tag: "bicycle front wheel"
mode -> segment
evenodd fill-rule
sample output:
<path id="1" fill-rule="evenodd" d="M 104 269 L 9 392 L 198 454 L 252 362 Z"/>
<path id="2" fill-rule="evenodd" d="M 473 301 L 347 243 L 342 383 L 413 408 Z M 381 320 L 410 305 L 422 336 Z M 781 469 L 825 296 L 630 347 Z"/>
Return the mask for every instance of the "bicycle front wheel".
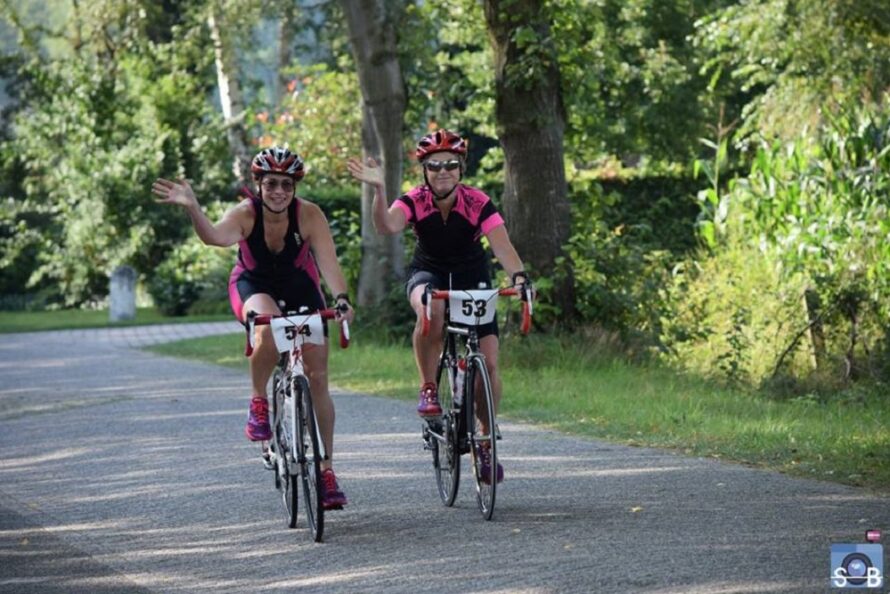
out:
<path id="1" fill-rule="evenodd" d="M 452 397 L 455 382 L 456 366 L 453 358 L 443 352 L 437 372 L 437 384 L 440 388 L 439 393 L 439 400 L 443 413 L 441 421 L 431 422 L 429 441 L 432 453 L 438 492 L 444 505 L 449 507 L 454 504 L 458 490 L 460 475 L 460 453 L 458 447 L 458 418 L 462 412 L 456 407 Z M 443 375 L 447 378 L 446 382 L 442 381 Z"/>
<path id="2" fill-rule="evenodd" d="M 471 455 L 473 466 L 478 506 L 485 520 L 490 520 L 493 514 L 496 499 L 498 458 L 495 431 L 496 424 L 493 395 L 490 378 L 483 356 L 473 356 L 468 362 L 467 389 L 467 400 L 473 402 L 475 411 L 475 418 L 467 419 L 472 429 L 470 433 Z M 487 420 L 488 432 L 483 432 L 479 418 Z"/>
<path id="3" fill-rule="evenodd" d="M 320 465 L 323 458 L 319 431 L 307 379 L 303 375 L 294 379 L 294 394 L 300 401 L 299 411 L 297 443 L 300 450 L 299 462 L 302 479 L 307 519 L 309 527 L 315 542 L 321 542 L 324 528 L 324 510 L 322 498 L 323 489 Z"/>
<path id="4" fill-rule="evenodd" d="M 298 492 L 299 472 L 297 447 L 294 437 L 297 416 L 295 399 L 293 393 L 288 393 L 288 387 L 283 374 L 278 378 L 277 373 L 273 385 L 273 409 L 275 456 L 276 464 L 276 486 L 281 492 L 284 505 L 287 513 L 288 527 L 295 528 L 297 524 L 298 512 Z"/>

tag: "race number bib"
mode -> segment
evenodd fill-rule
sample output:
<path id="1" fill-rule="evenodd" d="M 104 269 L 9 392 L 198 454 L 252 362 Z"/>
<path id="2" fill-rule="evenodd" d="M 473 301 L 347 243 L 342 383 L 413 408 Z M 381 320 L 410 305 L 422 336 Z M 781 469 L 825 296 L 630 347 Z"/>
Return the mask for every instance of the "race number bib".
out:
<path id="1" fill-rule="evenodd" d="M 320 345 L 325 343 L 323 322 L 320 315 L 313 314 L 306 316 L 291 316 L 279 318 L 273 318 L 270 323 L 277 349 L 281 352 L 289 352 L 295 345 L 301 345 L 306 343 Z"/>
<path id="2" fill-rule="evenodd" d="M 457 323 L 476 326 L 493 322 L 495 318 L 498 293 L 496 289 L 465 290 L 463 291 L 451 290 L 449 300 L 450 320 Z"/>

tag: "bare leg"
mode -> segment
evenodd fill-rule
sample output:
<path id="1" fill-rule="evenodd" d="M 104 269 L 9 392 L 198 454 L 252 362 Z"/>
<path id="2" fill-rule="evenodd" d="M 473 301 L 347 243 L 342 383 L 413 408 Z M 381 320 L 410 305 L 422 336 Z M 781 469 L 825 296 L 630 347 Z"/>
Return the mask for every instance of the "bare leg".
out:
<path id="1" fill-rule="evenodd" d="M 272 336 L 271 328 L 267 326 L 258 326 L 256 330 L 256 343 L 252 354 L 249 359 L 249 371 L 253 394 L 266 397 L 267 393 L 267 384 L 277 363 L 279 355 Z M 281 313 L 273 298 L 267 294 L 254 294 L 244 303 L 243 310 L 245 320 L 248 312 L 253 311 L 259 314 L 273 314 L 277 315 Z"/>
<path id="2" fill-rule="evenodd" d="M 496 414 L 498 411 L 502 388 L 501 381 L 498 371 L 499 339 L 495 334 L 483 337 L 480 341 L 480 349 L 485 357 L 487 367 L 491 382 L 494 410 Z M 489 421 L 487 413 L 479 417 L 483 433 L 489 434 Z M 476 407 L 476 411 L 483 412 L 485 409 L 477 397 Z M 481 394 L 481 384 L 477 378 L 476 394 Z"/>
<path id="3" fill-rule="evenodd" d="M 416 321 L 412 339 L 416 363 L 422 385 L 428 383 L 435 383 L 435 376 L 443 338 L 444 310 L 444 301 L 434 301 L 432 305 L 432 318 L 430 322 L 429 333 L 426 337 L 422 335 L 422 324 L 426 308 L 421 301 L 426 286 L 418 286 L 411 292 L 410 303 L 416 314 Z"/>
<path id="4" fill-rule="evenodd" d="M 335 407 L 329 392 L 327 369 L 328 369 L 328 344 L 323 345 L 307 345 L 303 352 L 303 359 L 309 381 L 312 401 L 327 458 L 320 463 L 322 471 L 332 467 L 335 417 Z"/>

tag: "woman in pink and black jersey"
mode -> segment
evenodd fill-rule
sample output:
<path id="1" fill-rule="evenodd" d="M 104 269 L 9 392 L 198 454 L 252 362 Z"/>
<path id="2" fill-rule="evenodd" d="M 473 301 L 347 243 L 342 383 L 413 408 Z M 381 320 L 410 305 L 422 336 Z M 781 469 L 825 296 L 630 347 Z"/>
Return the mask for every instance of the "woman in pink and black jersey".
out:
<path id="1" fill-rule="evenodd" d="M 422 418 L 442 415 L 435 381 L 436 367 L 443 337 L 444 302 L 433 302 L 433 318 L 428 336 L 424 336 L 421 330 L 425 306 L 421 303 L 425 287 L 429 284 L 436 289 L 472 289 L 491 286 L 490 258 L 480 242 L 483 236 L 487 237 L 491 250 L 515 285 L 529 282 L 521 260 L 509 238 L 503 219 L 490 198 L 479 189 L 461 183 L 466 166 L 467 143 L 461 136 L 447 130 L 438 130 L 421 138 L 416 147 L 416 157 L 423 167 L 424 182 L 398 198 L 389 206 L 383 192 L 383 172 L 372 158 L 365 164 L 353 158 L 348 163 L 349 172 L 358 180 L 374 186 L 373 217 L 377 232 L 381 234 L 399 233 L 410 225 L 415 234 L 416 245 L 406 284 L 409 301 L 417 316 L 413 337 L 414 351 L 421 384 L 417 411 Z M 494 322 L 480 328 L 480 346 L 485 356 L 491 378 L 496 408 L 501 397 L 501 383 L 498 371 L 498 325 Z M 500 463 L 497 470 L 498 482 L 504 477 Z"/>
<path id="2" fill-rule="evenodd" d="M 303 159 L 286 148 L 275 147 L 261 150 L 252 161 L 251 170 L 259 193 L 243 200 L 214 224 L 204 214 L 188 182 L 157 179 L 151 188 L 159 202 L 180 205 L 188 213 L 198 237 L 207 245 L 226 247 L 239 244 L 238 258 L 229 280 L 229 296 L 235 316 L 244 324 L 248 312 L 253 311 L 259 314 L 280 314 L 286 311 L 298 311 L 305 306 L 311 311 L 325 308 L 325 300 L 319 284 L 322 277 L 335 298 L 342 318 L 351 321 L 353 317 L 346 281 L 338 262 L 334 243 L 327 220 L 319 206 L 296 195 L 296 187 L 305 175 Z M 339 487 L 331 465 L 335 412 L 328 388 L 328 346 L 305 348 L 304 361 L 322 437 L 329 459 L 322 463 L 325 486 L 324 504 L 327 509 L 337 509 L 346 504 L 346 498 Z M 266 387 L 279 357 L 269 325 L 257 329 L 256 345 L 248 363 L 252 392 L 245 434 L 252 441 L 271 439 Z"/>

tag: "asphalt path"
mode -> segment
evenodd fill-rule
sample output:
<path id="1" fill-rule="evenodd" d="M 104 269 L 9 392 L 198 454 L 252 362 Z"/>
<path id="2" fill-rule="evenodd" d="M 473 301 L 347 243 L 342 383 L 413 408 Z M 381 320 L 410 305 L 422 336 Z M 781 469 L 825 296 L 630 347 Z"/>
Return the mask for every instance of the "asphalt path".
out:
<path id="1" fill-rule="evenodd" d="M 468 480 L 463 480 L 455 507 L 446 509 L 437 498 L 430 455 L 422 447 L 419 422 L 410 403 L 334 390 L 337 412 L 335 467 L 350 504 L 342 511 L 326 514 L 325 543 L 313 544 L 301 515 L 298 530 L 287 529 L 282 501 L 272 487 L 272 474 L 260 466 L 257 447 L 243 437 L 247 403 L 247 378 L 232 370 L 154 355 L 137 347 L 153 342 L 236 330 L 235 325 L 207 325 L 3 335 L 0 345 L 0 593 L 368 592 L 646 592 L 651 593 L 828 592 L 831 543 L 862 542 L 866 528 L 890 529 L 890 498 L 859 489 L 668 452 L 567 436 L 503 419 L 499 453 L 506 470 L 492 522 L 482 521 Z"/>

